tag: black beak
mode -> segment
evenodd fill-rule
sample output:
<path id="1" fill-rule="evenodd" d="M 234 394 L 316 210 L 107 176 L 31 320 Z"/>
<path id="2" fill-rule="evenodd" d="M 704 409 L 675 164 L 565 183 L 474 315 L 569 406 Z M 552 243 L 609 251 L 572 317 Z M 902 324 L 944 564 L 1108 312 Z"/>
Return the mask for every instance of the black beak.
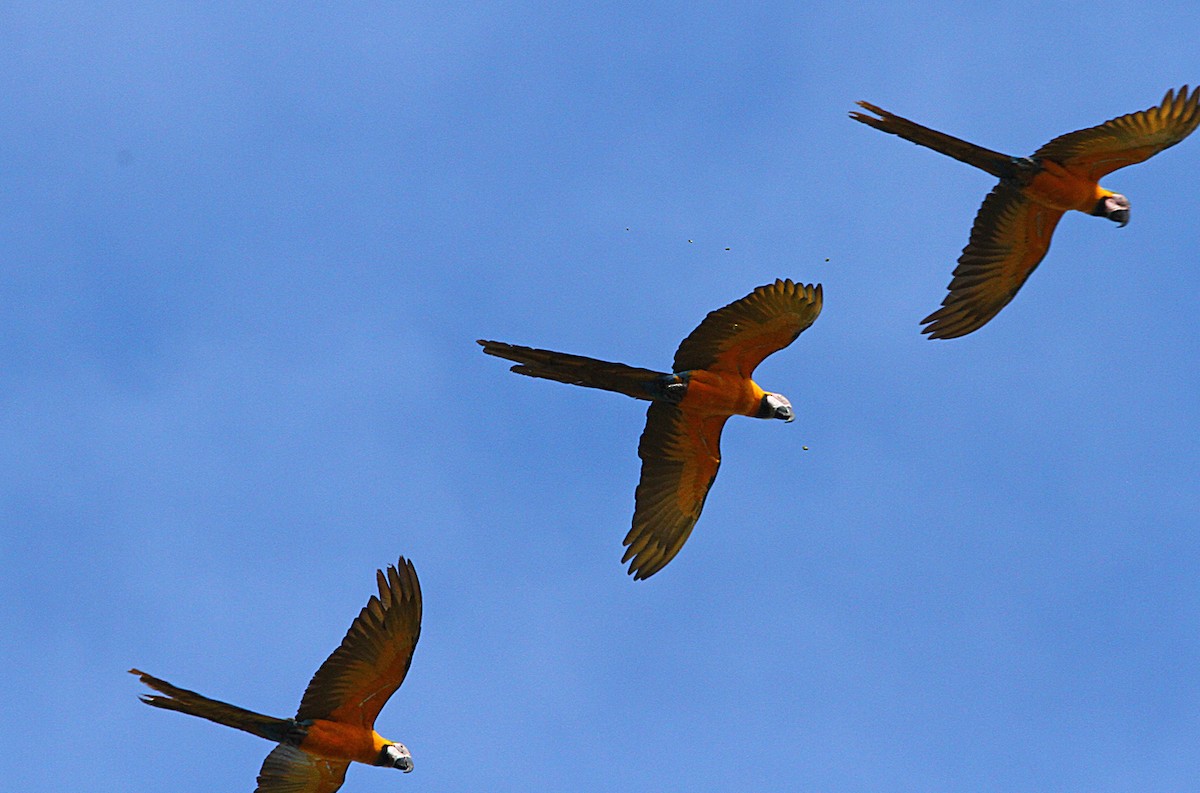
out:
<path id="1" fill-rule="evenodd" d="M 405 773 L 409 773 L 412 772 L 414 766 L 411 758 L 407 757 L 401 757 L 395 762 L 395 767 L 401 770 Z"/>
<path id="2" fill-rule="evenodd" d="M 776 409 L 775 417 L 784 420 L 789 423 L 793 421 L 795 417 L 792 408 L 787 406 L 781 406 Z"/>
<path id="3" fill-rule="evenodd" d="M 1108 214 L 1108 218 L 1113 221 L 1118 223 L 1120 228 L 1128 224 L 1130 217 L 1130 209 L 1117 209 Z"/>

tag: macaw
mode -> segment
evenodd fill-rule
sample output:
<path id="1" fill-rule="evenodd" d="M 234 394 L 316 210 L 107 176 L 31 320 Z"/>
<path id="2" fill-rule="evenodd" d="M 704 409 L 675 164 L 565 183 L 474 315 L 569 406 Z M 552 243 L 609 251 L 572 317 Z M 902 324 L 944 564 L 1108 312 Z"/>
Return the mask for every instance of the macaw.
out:
<path id="1" fill-rule="evenodd" d="M 814 322 L 822 308 L 822 286 L 799 285 L 789 280 L 777 280 L 708 315 L 680 345 L 670 374 L 569 354 L 478 339 L 485 353 L 517 362 L 510 370 L 523 375 L 616 392 L 651 402 L 638 450 L 642 465 L 631 528 L 622 544 L 627 547 L 622 559 L 636 580 L 648 578 L 663 568 L 679 552 L 698 519 L 720 463 L 719 438 L 727 419 L 734 414 L 791 422 L 794 418 L 793 406 L 784 395 L 765 391 L 751 379 L 754 369 L 770 354 L 786 347 Z"/>
<path id="2" fill-rule="evenodd" d="M 281 719 L 256 713 L 185 690 L 133 668 L 129 672 L 160 694 L 143 694 L 140 700 L 150 705 L 204 718 L 279 743 L 265 759 L 258 776 L 256 793 L 333 793 L 341 787 L 350 761 L 399 769 L 406 773 L 413 769 L 411 754 L 403 744 L 385 739 L 374 731 L 374 722 L 382 707 L 402 683 L 409 668 L 420 631 L 422 608 L 420 587 L 413 565 L 401 556 L 398 565 L 377 572 L 378 597 L 372 596 L 350 627 L 341 644 L 319 668 L 306 689 L 295 718 Z"/>
<path id="3" fill-rule="evenodd" d="M 861 100 L 857 104 L 874 115 L 851 111 L 852 119 L 968 163 L 1001 179 L 985 199 L 975 219 L 969 240 L 958 261 L 941 308 L 920 321 L 930 339 L 961 337 L 980 328 L 1009 303 L 1046 254 L 1057 222 L 1068 209 L 1112 220 L 1123 227 L 1130 219 L 1130 202 L 1126 197 L 1098 185 L 1099 179 L 1118 168 L 1141 162 L 1188 137 L 1200 124 L 1200 87 L 1190 93 L 1186 84 L 1178 92 L 1167 90 L 1161 105 L 1115 118 L 1102 124 L 1059 136 L 1040 148 L 1029 158 L 1013 157 L 940 133 Z"/>

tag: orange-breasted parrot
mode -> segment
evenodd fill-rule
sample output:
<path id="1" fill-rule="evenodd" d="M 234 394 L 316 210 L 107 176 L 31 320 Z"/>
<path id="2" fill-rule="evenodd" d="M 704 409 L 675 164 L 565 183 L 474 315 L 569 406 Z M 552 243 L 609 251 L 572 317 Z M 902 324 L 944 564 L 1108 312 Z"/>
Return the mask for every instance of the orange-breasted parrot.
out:
<path id="1" fill-rule="evenodd" d="M 1098 179 L 1119 168 L 1141 162 L 1184 139 L 1200 125 L 1200 87 L 1189 94 L 1186 84 L 1177 93 L 1170 89 L 1159 106 L 1114 118 L 1102 124 L 1056 137 L 1028 158 L 1008 156 L 924 127 L 864 101 L 857 104 L 874 115 L 853 111 L 851 118 L 973 165 L 1001 179 L 979 209 L 968 242 L 959 259 L 941 308 L 920 321 L 930 339 L 959 337 L 979 329 L 1008 304 L 1047 253 L 1053 231 L 1065 211 L 1072 210 L 1107 218 L 1124 226 L 1130 219 L 1130 203 L 1126 197 L 1099 186 Z"/>
<path id="2" fill-rule="evenodd" d="M 405 679 L 420 632 L 422 601 L 418 579 L 412 564 L 401 557 L 398 564 L 377 572 L 378 597 L 372 596 L 351 626 L 341 644 L 318 669 L 307 687 L 295 718 L 281 719 L 256 713 L 185 690 L 133 668 L 129 671 L 160 694 L 145 694 L 140 698 L 148 705 L 201 717 L 279 743 L 266 757 L 257 779 L 257 793 L 333 793 L 341 787 L 350 761 L 411 771 L 413 767 L 411 755 L 405 745 L 382 738 L 373 728 L 379 711 Z"/>
<path id="3" fill-rule="evenodd" d="M 517 362 L 511 372 L 620 393 L 651 402 L 638 450 L 642 465 L 632 525 L 623 543 L 627 548 L 622 559 L 635 579 L 645 579 L 662 569 L 679 552 L 697 521 L 720 464 L 719 438 L 727 419 L 734 414 L 791 422 L 794 418 L 793 406 L 783 395 L 765 391 L 750 378 L 760 361 L 788 345 L 815 321 L 822 308 L 822 286 L 799 285 L 789 280 L 777 280 L 722 308 L 712 311 L 678 347 L 671 374 L 573 355 L 479 339 L 485 353 Z"/>

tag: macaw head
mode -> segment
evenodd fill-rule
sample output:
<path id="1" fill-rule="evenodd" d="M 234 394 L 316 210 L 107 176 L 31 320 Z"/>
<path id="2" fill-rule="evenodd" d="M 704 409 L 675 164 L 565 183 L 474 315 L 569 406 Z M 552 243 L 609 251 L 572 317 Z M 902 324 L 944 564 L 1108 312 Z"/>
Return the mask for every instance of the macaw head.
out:
<path id="1" fill-rule="evenodd" d="M 402 744 L 385 744 L 375 764 L 379 766 L 397 768 L 406 773 L 413 771 L 413 763 L 411 755 L 407 747 Z"/>
<path id="2" fill-rule="evenodd" d="M 769 419 L 773 418 L 791 422 L 795 417 L 793 407 L 787 398 L 780 394 L 767 392 L 763 397 L 760 403 L 760 407 L 756 417 Z"/>
<path id="3" fill-rule="evenodd" d="M 1126 196 L 1114 193 L 1101 198 L 1092 214 L 1098 216 L 1105 217 L 1123 227 L 1130 221 L 1130 203 Z"/>

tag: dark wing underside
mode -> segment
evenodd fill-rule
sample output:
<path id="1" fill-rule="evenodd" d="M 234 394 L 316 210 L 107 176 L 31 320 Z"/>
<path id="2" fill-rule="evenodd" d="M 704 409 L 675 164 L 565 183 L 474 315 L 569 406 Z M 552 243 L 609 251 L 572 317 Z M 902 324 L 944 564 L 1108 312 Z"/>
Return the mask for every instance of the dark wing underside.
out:
<path id="1" fill-rule="evenodd" d="M 420 631 L 422 604 L 419 582 L 411 562 L 401 558 L 397 567 L 389 566 L 386 573 L 377 570 L 378 597 L 373 596 L 352 624 L 341 644 L 318 669 L 305 692 L 296 719 L 301 720 L 323 718 L 372 729 L 380 709 L 401 684 L 409 668 Z"/>
<path id="2" fill-rule="evenodd" d="M 942 307 L 921 321 L 926 326 L 923 330 L 931 339 L 959 337 L 975 331 L 985 324 L 1010 302 L 1025 281 L 1046 255 L 1054 229 L 1063 213 L 1026 199 L 1018 188 L 1001 183 L 986 197 L 976 217 L 968 244 L 959 258 Z"/>
<path id="3" fill-rule="evenodd" d="M 662 569 L 680 550 L 697 521 L 720 464 L 719 439 L 727 417 L 699 418 L 674 405 L 656 402 L 648 408 L 646 425 L 639 444 L 639 455 L 643 461 L 640 480 L 636 491 L 633 524 L 623 543 L 628 547 L 621 562 L 631 561 L 629 572 L 637 579 L 647 578 Z"/>
<path id="4" fill-rule="evenodd" d="M 1119 168 L 1140 162 L 1183 140 L 1200 125 L 1200 87 L 1189 93 L 1186 84 L 1177 92 L 1169 89 L 1160 105 L 1112 119 L 1099 125 L 1059 136 L 1040 148 L 1033 157 L 1054 160 L 1070 170 L 1096 180 Z"/>
<path id="5" fill-rule="evenodd" d="M 787 346 L 816 319 L 822 309 L 822 289 L 820 285 L 800 285 L 788 280 L 778 280 L 771 284 L 758 287 L 750 294 L 722 308 L 710 312 L 697 328 L 681 343 L 676 353 L 673 371 L 680 372 L 697 369 L 733 372 L 747 379 L 765 357 Z"/>
<path id="6" fill-rule="evenodd" d="M 290 745 L 280 744 L 265 759 L 257 779 L 256 793 L 334 793 L 342 786 L 349 763 L 317 757 Z"/>

